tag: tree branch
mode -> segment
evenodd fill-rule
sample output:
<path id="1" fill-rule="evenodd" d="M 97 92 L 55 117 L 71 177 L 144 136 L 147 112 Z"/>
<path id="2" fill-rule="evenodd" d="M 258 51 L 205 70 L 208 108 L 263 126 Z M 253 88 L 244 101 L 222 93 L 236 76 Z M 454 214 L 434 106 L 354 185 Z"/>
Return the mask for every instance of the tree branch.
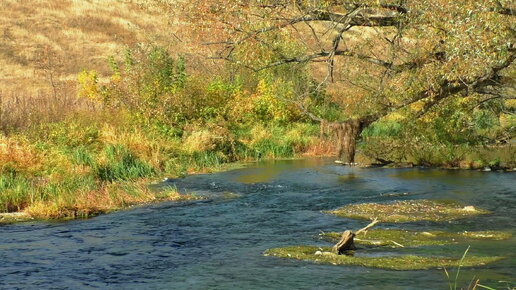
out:
<path id="1" fill-rule="evenodd" d="M 493 67 L 486 73 L 469 82 L 458 80 L 450 81 L 446 80 L 442 82 L 438 89 L 430 89 L 422 91 L 406 102 L 393 107 L 391 109 L 382 111 L 375 116 L 378 119 L 394 111 L 410 105 L 419 101 L 430 98 L 423 106 L 423 108 L 415 116 L 421 116 L 444 99 L 459 92 L 464 91 L 478 92 L 487 86 L 493 85 L 498 76 L 498 73 L 512 64 L 516 57 L 516 49 L 513 48 L 509 50 L 510 53 L 506 60 L 499 64 Z"/>
<path id="2" fill-rule="evenodd" d="M 289 26 L 304 22 L 330 22 L 338 24 L 344 24 L 354 26 L 362 26 L 373 27 L 377 26 L 381 27 L 396 26 L 400 24 L 400 15 L 376 15 L 365 13 L 343 14 L 320 10 L 313 10 L 307 12 L 305 15 L 288 19 L 286 21 L 250 32 L 236 43 L 240 43 L 253 37 L 260 34 L 282 29 Z M 406 11 L 400 8 L 400 11 Z"/>
<path id="3" fill-rule="evenodd" d="M 365 232 L 376 225 L 379 221 L 376 217 L 372 222 L 365 227 L 356 231 L 355 234 L 356 235 L 358 235 L 364 232 Z"/>
<path id="4" fill-rule="evenodd" d="M 373 64 L 384 67 L 392 71 L 397 73 L 418 68 L 433 61 L 438 60 L 442 57 L 442 52 L 430 54 L 427 58 L 410 61 L 400 64 L 396 64 L 366 55 L 353 52 L 350 50 L 333 50 L 340 43 L 340 36 L 335 38 L 332 51 L 323 51 L 309 55 L 305 55 L 281 59 L 272 63 L 256 68 L 247 67 L 255 71 L 260 71 L 283 65 L 288 64 L 295 63 L 322 62 L 316 59 L 327 58 L 329 59 L 335 56 L 355 57 Z M 222 58 L 228 60 L 230 59 Z"/>

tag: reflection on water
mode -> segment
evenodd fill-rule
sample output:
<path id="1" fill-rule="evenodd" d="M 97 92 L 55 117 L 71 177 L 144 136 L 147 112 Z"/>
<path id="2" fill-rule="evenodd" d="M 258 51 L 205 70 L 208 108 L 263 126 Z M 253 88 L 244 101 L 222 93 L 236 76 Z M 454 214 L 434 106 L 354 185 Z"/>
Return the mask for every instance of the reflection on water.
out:
<path id="1" fill-rule="evenodd" d="M 344 183 L 357 180 L 359 179 L 359 174 L 358 176 L 355 172 L 341 175 L 338 176 L 338 181 Z"/>
<path id="2" fill-rule="evenodd" d="M 56 289 L 83 288 L 118 289 L 406 289 L 445 289 L 448 285 L 442 270 L 416 271 L 390 271 L 357 267 L 339 267 L 266 257 L 261 254 L 268 248 L 305 244 L 327 246 L 326 242 L 316 239 L 320 231 L 342 231 L 346 229 L 358 229 L 364 226 L 364 221 L 343 219 L 321 213 L 350 203 L 369 202 L 383 202 L 407 199 L 449 199 L 493 211 L 491 215 L 442 223 L 425 222 L 404 224 L 384 224 L 379 227 L 400 228 L 411 230 L 445 230 L 450 231 L 509 230 L 514 232 L 516 221 L 514 210 L 516 203 L 516 175 L 507 173 L 418 169 L 362 169 L 335 165 L 331 159 L 311 159 L 253 163 L 246 168 L 217 174 L 192 176 L 168 182 L 162 186 L 176 186 L 180 191 L 201 193 L 216 198 L 197 202 L 150 205 L 86 220 L 52 223 L 28 223 L 0 227 L 0 289 L 52 288 Z M 461 270 L 459 286 L 469 283 L 474 276 L 480 278 L 482 283 L 497 288 L 506 287 L 500 280 L 514 281 L 516 238 L 506 241 L 472 241 L 470 253 L 477 255 L 500 255 L 508 258 L 489 266 Z M 438 255 L 460 257 L 468 245 L 459 244 L 450 246 L 391 250 L 368 248 L 356 255 L 381 256 L 392 254 Z"/>
<path id="3" fill-rule="evenodd" d="M 268 182 L 279 176 L 286 171 L 291 171 L 306 168 L 311 168 L 322 165 L 325 161 L 321 158 L 311 158 L 313 159 L 289 160 L 276 160 L 259 162 L 249 167 L 253 168 L 236 177 L 235 180 L 239 182 L 248 184 L 257 183 L 263 183 Z"/>
<path id="4" fill-rule="evenodd" d="M 467 183 L 469 179 L 481 178 L 485 173 L 479 171 L 467 170 L 436 169 L 418 168 L 413 168 L 415 169 L 401 171 L 389 175 L 389 177 L 397 178 L 405 180 L 420 180 L 424 179 L 429 180 L 432 182 L 440 182 L 452 184 L 458 184 Z"/>

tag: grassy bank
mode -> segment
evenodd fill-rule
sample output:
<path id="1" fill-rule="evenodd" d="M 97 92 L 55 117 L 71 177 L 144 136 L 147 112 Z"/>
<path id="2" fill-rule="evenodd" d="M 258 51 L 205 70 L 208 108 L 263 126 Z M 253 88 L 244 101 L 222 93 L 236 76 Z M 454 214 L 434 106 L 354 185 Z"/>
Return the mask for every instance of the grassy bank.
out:
<path id="1" fill-rule="evenodd" d="M 149 191 L 146 186 L 150 181 L 187 174 L 220 170 L 229 164 L 240 161 L 294 157 L 306 152 L 317 154 L 327 147 L 319 144 L 319 126 L 305 119 L 297 108 L 288 102 L 280 101 L 275 97 L 289 98 L 296 83 L 267 74 L 246 81 L 245 76 L 234 78 L 188 74 L 185 57 L 171 55 L 165 48 L 149 44 L 142 44 L 124 50 L 106 61 L 111 70 L 109 74 L 93 70 L 85 70 L 77 75 L 77 92 L 51 91 L 38 97 L 41 102 L 17 102 L 18 99 L 33 100 L 28 96 L 7 102 L 5 98 L 0 98 L 0 207 L 0 213 L 24 212 L 35 218 L 64 218 L 85 217 L 154 200 L 186 198 L 175 193 L 163 194 Z"/>
<path id="2" fill-rule="evenodd" d="M 34 218 L 67 218 L 86 217 L 138 204 L 159 200 L 181 200 L 195 197 L 181 195 L 173 191 L 156 193 L 149 190 L 147 184 L 164 176 L 171 177 L 200 172 L 211 172 L 225 168 L 232 162 L 257 160 L 263 158 L 281 158 L 297 156 L 317 145 L 316 128 L 309 124 L 299 123 L 281 127 L 257 125 L 233 131 L 213 124 L 208 124 L 204 127 L 193 128 L 181 136 L 164 134 L 149 127 L 139 126 L 127 118 L 106 113 L 92 119 L 92 115 L 75 116 L 64 121 L 40 125 L 0 138 L 0 213 L 24 212 Z"/>

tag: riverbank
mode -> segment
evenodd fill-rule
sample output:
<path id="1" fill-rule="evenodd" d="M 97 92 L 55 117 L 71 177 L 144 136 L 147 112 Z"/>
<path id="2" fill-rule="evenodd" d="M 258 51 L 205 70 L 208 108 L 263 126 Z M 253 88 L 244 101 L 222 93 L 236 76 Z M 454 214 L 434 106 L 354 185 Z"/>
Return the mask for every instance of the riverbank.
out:
<path id="1" fill-rule="evenodd" d="M 151 128 L 133 125 L 130 120 L 103 120 L 99 123 L 80 116 L 59 123 L 43 124 L 18 133 L 0 137 L 0 213 L 4 213 L 0 222 L 14 222 L 32 219 L 56 219 L 85 218 L 154 201 L 195 199 L 195 196 L 185 196 L 172 189 L 162 192 L 155 192 L 149 189 L 148 185 L 164 178 L 171 178 L 200 173 L 210 173 L 241 167 L 242 163 L 256 160 L 299 157 L 304 154 L 319 155 L 331 145 L 318 141 L 317 126 L 303 123 L 280 126 L 257 125 L 239 130 L 233 130 L 213 124 L 190 128 L 181 135 L 167 134 Z"/>
<path id="2" fill-rule="evenodd" d="M 300 122 L 287 125 L 259 124 L 237 128 L 226 127 L 210 123 L 182 129 L 182 135 L 177 135 L 132 123 L 131 119 L 106 114 L 93 120 L 81 115 L 61 122 L 38 125 L 12 135 L 0 137 L 0 213 L 8 214 L 2 216 L 0 223 L 15 222 L 34 219 L 55 219 L 86 218 L 142 204 L 164 200 L 176 200 L 195 199 L 195 196 L 184 196 L 171 189 L 164 193 L 150 190 L 148 185 L 159 180 L 200 173 L 209 173 L 232 169 L 241 166 L 245 162 L 267 159 L 326 156 L 331 155 L 334 146 L 331 135 L 321 142 L 318 124 Z M 388 163 L 389 167 L 408 167 L 426 165 L 425 162 Z M 492 165 L 472 167 L 467 168 L 486 171 L 498 169 L 493 165 L 510 164 L 498 161 Z M 360 163 L 369 166 L 375 161 L 360 154 L 357 159 Z M 450 167 L 445 163 L 434 167 Z"/>

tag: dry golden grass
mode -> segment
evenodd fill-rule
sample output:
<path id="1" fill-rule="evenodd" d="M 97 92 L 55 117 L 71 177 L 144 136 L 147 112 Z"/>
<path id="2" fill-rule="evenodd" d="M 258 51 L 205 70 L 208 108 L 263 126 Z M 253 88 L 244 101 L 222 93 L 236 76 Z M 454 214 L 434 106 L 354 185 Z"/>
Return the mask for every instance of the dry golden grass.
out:
<path id="1" fill-rule="evenodd" d="M 153 7 L 142 5 L 145 1 L 99 0 L 88 1 L 84 0 L 2 0 L 0 7 L 0 87 L 4 91 L 29 91 L 29 95 L 35 95 L 39 89 L 53 89 L 49 74 L 53 74 L 54 82 L 75 81 L 77 73 L 84 69 L 94 69 L 102 73 L 108 71 L 107 56 L 116 55 L 127 46 L 140 42 L 151 42 L 168 46 L 174 45 L 173 28 L 166 14 Z"/>
<path id="2" fill-rule="evenodd" d="M 0 132 L 8 133 L 13 130 L 26 128 L 30 126 L 48 122 L 60 121 L 73 113 L 98 111 L 101 106 L 96 102 L 83 98 L 76 97 L 74 84 L 62 83 L 56 89 L 40 90 L 36 93 L 30 92 L 30 90 L 16 91 L 12 91 L 8 92 L 0 90 Z"/>
<path id="3" fill-rule="evenodd" d="M 35 172 L 41 170 L 42 166 L 42 156 L 39 154 L 26 142 L 12 138 L 7 138 L 0 135 L 0 174 L 5 166 L 6 167 L 14 168 L 18 171 L 25 172 Z"/>
<path id="4" fill-rule="evenodd" d="M 202 199 L 202 197 L 190 194 L 180 194 L 174 189 L 166 189 L 158 193 L 150 191 L 147 185 L 151 180 L 142 179 L 136 182 L 127 183 L 123 182 L 108 184 L 104 184 L 94 190 L 90 190 L 79 192 L 69 200 L 63 197 L 50 201 L 42 201 L 32 204 L 23 211 L 33 218 L 44 219 L 69 218 L 81 218 L 93 216 L 137 205 L 161 201 L 188 201 Z"/>

